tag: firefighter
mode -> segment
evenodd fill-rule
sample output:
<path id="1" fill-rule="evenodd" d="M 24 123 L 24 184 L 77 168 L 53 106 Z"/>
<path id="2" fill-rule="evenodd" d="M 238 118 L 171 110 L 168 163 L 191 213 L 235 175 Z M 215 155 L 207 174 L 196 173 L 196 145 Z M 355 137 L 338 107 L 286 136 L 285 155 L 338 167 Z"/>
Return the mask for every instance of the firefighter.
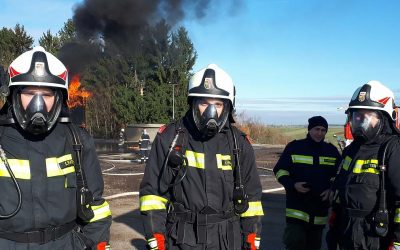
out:
<path id="1" fill-rule="evenodd" d="M 283 242 L 287 250 L 316 250 L 321 248 L 321 241 L 323 228 L 327 222 L 328 216 L 330 186 L 331 180 L 335 175 L 341 159 L 340 155 L 336 147 L 329 143 L 324 142 L 325 136 L 328 130 L 328 122 L 321 116 L 313 116 L 308 121 L 308 133 L 305 139 L 292 141 L 287 145 L 273 170 L 277 179 L 284 187 L 286 191 L 286 226 L 283 237 Z"/>
<path id="2" fill-rule="evenodd" d="M 343 161 L 335 182 L 338 195 L 334 199 L 338 215 L 334 224 L 338 233 L 339 248 L 343 250 L 360 249 L 368 250 L 389 249 L 400 249 L 400 146 L 399 133 L 395 125 L 397 118 L 393 92 L 378 81 L 370 81 L 356 89 L 350 101 L 347 112 L 354 141 L 343 151 Z"/>
<path id="3" fill-rule="evenodd" d="M 146 129 L 143 129 L 139 142 L 139 146 L 141 158 L 141 163 L 145 163 L 147 161 L 149 152 L 150 137 Z"/>
<path id="4" fill-rule="evenodd" d="M 193 75 L 188 85 L 188 102 L 190 107 L 184 117 L 176 122 L 161 128 L 155 138 L 140 189 L 140 209 L 143 216 L 146 237 L 150 249 L 219 249 L 224 250 L 259 249 L 261 226 L 263 212 L 261 201 L 262 190 L 256 166 L 253 148 L 242 132 L 232 126 L 234 105 L 235 91 L 231 77 L 215 64 L 210 64 Z"/>
<path id="5" fill-rule="evenodd" d="M 102 198 L 103 180 L 93 141 L 87 132 L 75 125 L 70 124 L 65 114 L 68 95 L 68 73 L 64 65 L 55 57 L 38 46 L 24 53 L 15 59 L 9 67 L 9 80 L 8 85 L 10 93 L 6 105 L 1 109 L 0 130 L 0 185 L 2 196 L 0 203 L 0 249 L 36 249 L 40 250 L 69 249 L 109 249 L 109 239 L 111 220 L 111 214 L 108 203 Z"/>

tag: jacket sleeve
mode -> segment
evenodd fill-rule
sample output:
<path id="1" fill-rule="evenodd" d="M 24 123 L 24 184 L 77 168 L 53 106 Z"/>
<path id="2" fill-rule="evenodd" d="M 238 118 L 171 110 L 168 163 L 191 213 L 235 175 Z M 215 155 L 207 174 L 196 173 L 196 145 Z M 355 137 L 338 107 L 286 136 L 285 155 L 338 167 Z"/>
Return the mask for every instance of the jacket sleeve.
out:
<path id="1" fill-rule="evenodd" d="M 82 129 L 80 130 L 82 137 L 83 150 L 82 161 L 82 167 L 84 171 L 88 187 L 93 194 L 93 202 L 91 205 L 94 215 L 94 217 L 89 221 L 84 222 L 83 230 L 84 234 L 92 240 L 96 245 L 101 242 L 109 242 L 110 236 L 110 228 L 112 220 L 110 207 L 106 200 L 102 197 L 104 188 L 104 184 L 101 170 L 93 139 L 87 132 Z"/>
<path id="2" fill-rule="evenodd" d="M 393 241 L 400 244 L 400 181 L 399 183 L 400 177 L 400 140 L 395 141 L 390 154 L 389 155 L 389 160 L 387 164 L 387 175 L 389 184 L 387 192 L 389 196 L 388 202 L 393 203 L 387 207 L 391 208 L 394 215 L 394 237 Z"/>
<path id="3" fill-rule="evenodd" d="M 336 159 L 335 163 L 335 167 L 333 168 L 330 174 L 331 178 L 331 189 L 333 189 L 333 184 L 335 180 L 336 176 L 338 173 L 340 169 L 339 169 L 341 165 L 342 160 L 342 156 L 340 154 L 338 150 L 335 146 L 332 145 L 332 151 L 335 153 L 333 154 Z"/>
<path id="4" fill-rule="evenodd" d="M 286 190 L 290 190 L 294 188 L 294 182 L 290 175 L 292 165 L 291 150 L 292 147 L 294 142 L 292 140 L 285 148 L 283 152 L 275 166 L 273 170 L 274 173 L 278 182 L 282 184 Z"/>
<path id="5" fill-rule="evenodd" d="M 140 199 L 140 210 L 145 231 L 145 237 L 148 239 L 152 237 L 154 233 L 165 234 L 166 229 L 165 227 L 167 211 L 167 207 L 169 199 L 169 195 L 166 191 L 168 188 L 169 170 L 168 168 L 163 171 L 163 167 L 169 148 L 169 144 L 172 140 L 166 140 L 164 134 L 158 133 L 153 142 L 148 161 L 147 162 L 144 175 L 140 187 L 139 195 Z"/>
<path id="6" fill-rule="evenodd" d="M 248 196 L 249 206 L 248 210 L 240 215 L 241 219 L 241 225 L 243 234 L 246 238 L 248 234 L 252 233 L 256 233 L 257 237 L 260 238 L 261 228 L 262 227 L 261 222 L 262 216 L 264 215 L 261 201 L 262 195 L 262 188 L 259 175 L 256 164 L 254 152 L 253 148 L 248 140 L 243 136 L 241 136 L 242 144 L 241 152 L 240 157 L 241 169 L 244 187 Z"/>

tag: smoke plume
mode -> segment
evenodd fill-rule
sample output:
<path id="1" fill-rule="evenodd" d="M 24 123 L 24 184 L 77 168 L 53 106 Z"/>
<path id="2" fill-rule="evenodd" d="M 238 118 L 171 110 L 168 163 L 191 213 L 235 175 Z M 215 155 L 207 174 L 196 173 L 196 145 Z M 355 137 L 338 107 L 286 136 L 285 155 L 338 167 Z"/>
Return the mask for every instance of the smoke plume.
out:
<path id="1" fill-rule="evenodd" d="M 69 67 L 70 71 L 77 72 L 84 66 L 95 60 L 100 53 L 102 45 L 106 40 L 108 46 L 110 45 L 119 49 L 121 54 L 130 51 L 135 51 L 138 47 L 145 31 L 150 27 L 163 19 L 172 27 L 174 27 L 186 18 L 200 20 L 205 18 L 209 12 L 219 14 L 224 11 L 215 10 L 211 11 L 213 6 L 228 5 L 228 8 L 221 9 L 229 9 L 231 13 L 236 12 L 240 5 L 241 0 L 231 0 L 231 2 L 220 0 L 84 0 L 82 3 L 75 6 L 73 21 L 77 30 L 78 41 L 72 44 L 68 44 L 61 49 L 60 54 L 61 60 Z"/>

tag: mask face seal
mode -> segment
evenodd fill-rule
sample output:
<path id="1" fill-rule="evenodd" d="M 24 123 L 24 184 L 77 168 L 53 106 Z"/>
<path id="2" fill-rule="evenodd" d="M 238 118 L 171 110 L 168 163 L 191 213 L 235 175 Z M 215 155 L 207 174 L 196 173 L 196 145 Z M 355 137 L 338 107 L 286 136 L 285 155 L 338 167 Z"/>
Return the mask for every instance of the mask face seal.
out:
<path id="1" fill-rule="evenodd" d="M 375 139 L 377 135 L 381 132 L 382 128 L 382 116 L 379 111 L 369 110 L 365 110 L 359 109 L 361 110 L 355 110 L 350 113 L 351 131 L 354 137 L 357 138 L 362 139 L 367 142 Z"/>
<path id="2" fill-rule="evenodd" d="M 62 93 L 58 90 L 52 91 L 52 95 L 54 96 L 54 102 L 52 107 L 49 110 L 46 105 L 45 98 L 49 98 L 49 94 L 44 93 L 40 92 L 35 93 L 27 91 L 28 95 L 33 95 L 33 96 L 26 108 L 23 107 L 21 98 L 21 94 L 24 93 L 24 89 L 20 88 L 13 91 L 13 111 L 16 119 L 21 128 L 30 133 L 35 135 L 42 134 L 50 130 L 53 126 L 57 120 L 61 110 L 62 102 Z"/>
<path id="3" fill-rule="evenodd" d="M 193 116 L 196 126 L 203 137 L 211 137 L 221 131 L 225 124 L 227 120 L 230 111 L 229 100 L 222 100 L 223 104 L 223 108 L 219 117 L 218 114 L 216 104 L 208 103 L 207 98 L 197 98 L 193 100 L 192 107 L 192 112 Z M 201 113 L 200 109 L 200 105 L 207 105 L 206 109 Z"/>

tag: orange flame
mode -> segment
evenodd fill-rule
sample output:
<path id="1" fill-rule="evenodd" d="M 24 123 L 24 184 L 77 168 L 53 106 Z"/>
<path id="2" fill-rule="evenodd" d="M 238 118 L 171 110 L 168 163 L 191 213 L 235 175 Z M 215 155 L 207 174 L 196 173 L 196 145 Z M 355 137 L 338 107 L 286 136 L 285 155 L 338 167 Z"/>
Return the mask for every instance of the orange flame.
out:
<path id="1" fill-rule="evenodd" d="M 86 101 L 92 94 L 91 92 L 87 91 L 83 88 L 81 88 L 80 78 L 79 75 L 74 75 L 70 83 L 69 88 L 69 99 L 67 102 L 69 108 L 73 108 L 79 106 L 84 106 Z"/>

